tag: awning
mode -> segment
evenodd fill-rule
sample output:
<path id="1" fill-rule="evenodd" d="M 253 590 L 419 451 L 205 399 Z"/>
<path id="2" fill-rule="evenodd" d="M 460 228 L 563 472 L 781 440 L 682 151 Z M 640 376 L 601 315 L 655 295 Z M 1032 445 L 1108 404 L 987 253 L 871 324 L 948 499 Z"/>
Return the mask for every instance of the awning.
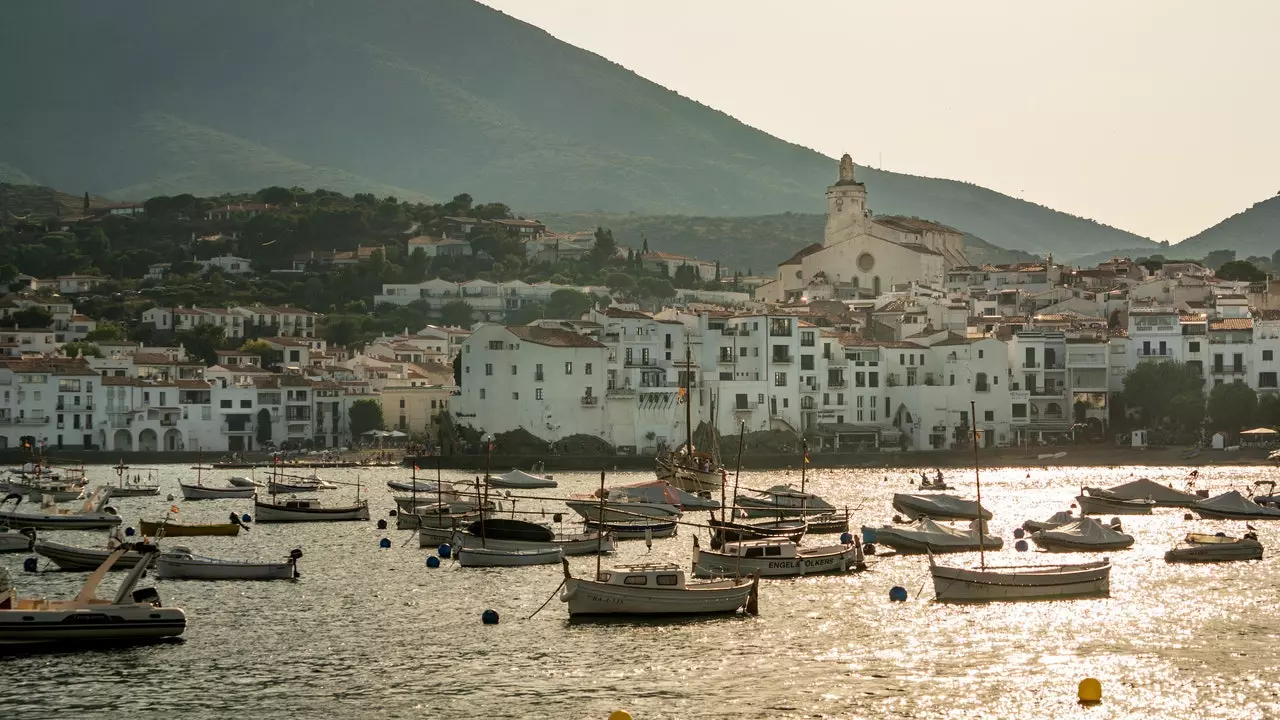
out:
<path id="1" fill-rule="evenodd" d="M 1243 431 L 1242 430 L 1241 435 L 1257 436 L 1269 436 L 1280 435 L 1280 432 L 1270 428 L 1262 427 L 1249 430 Z"/>

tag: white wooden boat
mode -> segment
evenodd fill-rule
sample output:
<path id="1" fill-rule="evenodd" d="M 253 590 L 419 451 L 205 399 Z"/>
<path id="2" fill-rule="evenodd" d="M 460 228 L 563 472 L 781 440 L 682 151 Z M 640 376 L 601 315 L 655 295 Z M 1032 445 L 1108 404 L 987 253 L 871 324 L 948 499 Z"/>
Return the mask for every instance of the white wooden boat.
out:
<path id="1" fill-rule="evenodd" d="M 694 494 L 661 480 L 653 480 L 639 483 L 606 488 L 605 500 L 615 500 L 622 499 L 639 502 L 673 505 L 684 511 L 718 509 L 722 503 L 710 497 Z M 575 496 L 575 499 L 599 499 L 599 490 L 588 496 Z"/>
<path id="2" fill-rule="evenodd" d="M 679 518 L 682 512 L 680 507 L 671 504 L 638 502 L 624 499 L 618 500 L 611 500 L 601 503 L 599 499 L 578 498 L 565 501 L 566 505 L 585 520 L 600 522 L 603 518 L 603 522 L 620 522 L 640 520 L 647 518 L 664 519 Z"/>
<path id="3" fill-rule="evenodd" d="M 558 547 L 515 550 L 502 550 L 483 547 L 468 547 L 464 546 L 455 551 L 454 556 L 462 567 L 507 567 L 552 564 L 560 562 L 564 556 L 563 549 Z"/>
<path id="4" fill-rule="evenodd" d="M 656 539 L 673 537 L 677 532 L 678 525 L 677 521 L 649 520 L 640 519 L 615 522 L 597 523 L 589 520 L 584 523 L 589 530 L 607 532 L 619 539 Z"/>
<path id="5" fill-rule="evenodd" d="M 337 489 L 336 485 L 325 481 L 315 474 L 306 477 L 277 474 L 268 480 L 267 487 L 269 494 L 285 494 Z"/>
<path id="6" fill-rule="evenodd" d="M 725 481 L 725 469 L 717 464 L 686 464 L 690 461 L 673 461 L 666 467 L 659 465 L 658 478 L 684 491 L 697 494 L 707 494 L 719 491 Z"/>
<path id="7" fill-rule="evenodd" d="M 48 506 L 23 511 L 17 502 L 11 509 L 0 508 L 0 523 L 12 529 L 21 529 L 28 528 L 40 530 L 73 529 L 78 530 L 107 529 L 121 524 L 121 519 L 112 509 L 105 506 L 111 495 L 111 488 L 103 485 L 91 495 L 78 510 Z"/>
<path id="8" fill-rule="evenodd" d="M 1143 478 L 1105 489 L 1106 496 L 1120 499 L 1135 500 L 1152 500 L 1156 507 L 1190 507 L 1201 499 L 1193 493 L 1179 491 L 1146 478 Z"/>
<path id="9" fill-rule="evenodd" d="M 1097 488 L 1084 488 L 1084 492 L 1075 498 L 1082 515 L 1100 515 L 1104 514 L 1123 515 L 1150 515 L 1156 506 L 1154 501 L 1149 499 L 1127 499 L 1112 497 L 1104 491 Z"/>
<path id="10" fill-rule="evenodd" d="M 526 473 L 517 469 L 499 476 L 490 476 L 486 478 L 486 483 L 493 488 L 529 489 L 548 488 L 554 488 L 559 485 L 554 479 L 548 476 L 539 476 Z"/>
<path id="11" fill-rule="evenodd" d="M 442 540 L 436 535 L 436 542 L 429 542 L 425 539 L 432 536 L 432 528 L 419 528 L 420 543 L 427 547 L 437 546 L 441 542 L 449 542 L 456 551 L 463 548 L 480 548 L 507 551 L 560 549 L 565 556 L 579 556 L 613 552 L 616 548 L 614 536 L 607 533 L 602 537 L 596 532 L 553 534 L 550 540 L 542 541 L 505 539 L 485 537 L 461 530 L 452 533 Z"/>
<path id="12" fill-rule="evenodd" d="M 153 589 L 135 590 L 145 568 L 156 553 L 155 547 L 137 544 L 118 548 L 98 565 L 74 599 L 61 601 L 17 596 L 5 570 L 0 567 L 0 646 L 34 646 L 67 647 L 95 643 L 147 642 L 182 634 L 186 625 L 185 613 L 180 608 L 162 608 L 159 596 Z M 112 600 L 97 598 L 97 591 L 108 571 L 130 554 L 142 557 L 119 586 Z"/>
<path id="13" fill-rule="evenodd" d="M 920 495 L 914 494 L 897 493 L 893 495 L 892 504 L 893 508 L 903 513 L 913 520 L 922 517 L 927 517 L 936 520 L 971 520 L 980 517 L 989 520 L 993 517 L 991 512 L 980 506 L 977 501 L 968 500 L 955 496 L 940 494 Z"/>
<path id="14" fill-rule="evenodd" d="M 241 476 L 232 476 L 227 479 L 227 481 L 230 486 L 243 488 L 257 488 L 262 487 L 262 484 L 252 479 Z"/>
<path id="15" fill-rule="evenodd" d="M 443 528 L 461 528 L 483 517 L 473 504 L 459 503 L 445 503 L 438 505 L 434 504 L 417 506 L 411 511 L 398 511 L 396 517 L 396 529 L 411 530 L 422 527 Z"/>
<path id="16" fill-rule="evenodd" d="M 47 502 L 58 503 L 69 502 L 84 499 L 85 495 L 85 489 L 82 485 L 58 481 L 56 482 L 41 478 L 31 478 L 18 481 L 8 481 L 0 491 L 10 494 L 19 494 L 32 502 Z"/>
<path id="17" fill-rule="evenodd" d="M 789 485 L 776 485 L 765 490 L 749 494 L 740 494 L 735 497 L 734 506 L 745 511 L 747 518 L 768 517 L 801 517 L 809 515 L 818 515 L 836 511 L 835 507 L 819 496 L 795 488 Z"/>
<path id="18" fill-rule="evenodd" d="M 693 554 L 692 573 L 699 578 L 732 576 L 739 577 L 757 574 L 761 577 L 792 577 L 815 574 L 852 571 L 865 568 L 861 545 L 854 543 L 822 547 L 802 548 L 787 539 L 757 540 L 727 543 L 718 551 L 702 549 L 695 535 Z"/>
<path id="19" fill-rule="evenodd" d="M 19 531 L 13 531 L 6 527 L 0 526 L 0 553 L 9 552 L 29 552 L 33 549 L 36 538 L 35 531 L 31 529 L 26 529 Z"/>
<path id="20" fill-rule="evenodd" d="M 1056 528 L 1069 523 L 1073 522 L 1078 519 L 1070 510 L 1057 512 L 1048 519 L 1044 521 L 1027 520 L 1022 524 L 1022 528 L 1028 532 L 1034 532 Z"/>
<path id="21" fill-rule="evenodd" d="M 243 499 L 252 498 L 256 492 L 255 487 L 239 487 L 235 486 L 217 487 L 180 483 L 180 489 L 184 499 L 189 501 L 217 499 Z"/>
<path id="22" fill-rule="evenodd" d="M 50 541 L 38 538 L 33 549 L 35 553 L 49 559 L 61 569 L 71 571 L 89 571 L 99 567 L 121 544 L 113 541 L 109 547 L 104 549 L 78 547 Z M 134 552 L 126 552 L 114 563 L 112 569 L 119 570 L 131 568 L 147 556 Z"/>
<path id="23" fill-rule="evenodd" d="M 1038 531 L 1031 534 L 1032 541 L 1039 547 L 1047 551 L 1062 552 L 1098 552 L 1130 548 L 1134 543 L 1134 537 L 1112 528 L 1103 525 L 1094 519 L 1086 516 L 1055 528 Z"/>
<path id="24" fill-rule="evenodd" d="M 942 566 L 930 555 L 930 567 L 936 599 L 945 602 L 972 602 L 1058 599 L 1109 594 L 1109 577 L 1111 566 L 1109 560 L 1071 565 L 1024 566 L 1016 567 L 988 567 L 984 569 L 972 569 Z"/>
<path id="25" fill-rule="evenodd" d="M 1262 506 L 1245 497 L 1239 491 L 1230 491 L 1214 497 L 1199 501 L 1193 505 L 1193 509 L 1200 517 L 1208 519 L 1273 520 L 1280 519 L 1280 509 Z"/>
<path id="26" fill-rule="evenodd" d="M 876 544 L 889 546 L 900 553 L 948 553 L 977 551 L 981 549 L 998 550 L 1004 545 L 1001 537 L 985 534 L 979 538 L 978 521 L 974 520 L 965 528 L 940 524 L 928 518 L 922 518 L 911 526 L 884 526 L 873 530 Z"/>
<path id="27" fill-rule="evenodd" d="M 113 497 L 140 497 L 153 496 L 159 494 L 159 484 L 157 478 L 157 472 L 153 469 L 147 469 L 147 476 L 145 480 L 140 472 L 141 468 L 130 468 L 122 463 L 116 467 L 118 479 L 117 485 L 113 490 Z M 127 471 L 132 469 L 136 472 L 130 477 Z"/>
<path id="28" fill-rule="evenodd" d="M 708 520 L 711 530 L 711 543 L 714 549 L 720 547 L 722 543 L 775 538 L 784 538 L 798 544 L 808 532 L 808 522 L 804 519 L 790 519 L 744 523 L 721 520 L 713 517 Z"/>
<path id="29" fill-rule="evenodd" d="M 318 499 L 289 497 L 279 499 L 273 498 L 264 501 L 260 498 L 255 498 L 255 521 L 259 523 L 342 521 L 369 520 L 368 501 L 361 500 L 352 505 L 326 506 Z"/>
<path id="30" fill-rule="evenodd" d="M 755 614 L 758 594 L 758 578 L 744 579 L 728 579 L 688 583 L 683 570 L 677 566 L 666 564 L 643 564 L 619 566 L 600 573 L 596 580 L 573 578 L 566 561 L 563 566 L 565 579 L 560 599 L 566 603 L 570 617 L 596 615 L 690 615 L 737 612 L 740 608 Z"/>
<path id="31" fill-rule="evenodd" d="M 1200 563 L 1205 562 L 1225 562 L 1261 559 L 1263 555 L 1263 547 L 1254 533 L 1246 533 L 1242 539 L 1224 535 L 1192 534 L 1187 535 L 1184 543 L 1166 552 L 1165 557 L 1166 562 Z"/>
<path id="32" fill-rule="evenodd" d="M 296 563 L 302 556 L 301 550 L 295 548 L 284 562 L 254 562 L 232 561 L 211 558 L 194 554 L 189 548 L 179 546 L 160 555 L 155 562 L 156 577 L 163 579 L 230 580 L 266 580 L 291 579 L 298 577 Z"/>

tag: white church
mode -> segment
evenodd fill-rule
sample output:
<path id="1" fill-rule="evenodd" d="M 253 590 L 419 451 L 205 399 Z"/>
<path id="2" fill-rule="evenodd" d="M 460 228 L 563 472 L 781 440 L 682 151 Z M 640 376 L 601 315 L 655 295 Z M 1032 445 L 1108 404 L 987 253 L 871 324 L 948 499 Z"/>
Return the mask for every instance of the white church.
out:
<path id="1" fill-rule="evenodd" d="M 823 242 L 806 247 L 779 265 L 776 279 L 756 289 L 756 299 L 774 303 L 863 296 L 877 296 L 896 285 L 914 282 L 942 288 L 948 269 L 968 265 L 962 234 L 955 229 L 930 221 L 898 216 L 874 217 L 868 207 L 866 185 L 855 180 L 853 159 L 846 153 L 840 161 L 838 182 L 827 189 L 827 219 Z"/>

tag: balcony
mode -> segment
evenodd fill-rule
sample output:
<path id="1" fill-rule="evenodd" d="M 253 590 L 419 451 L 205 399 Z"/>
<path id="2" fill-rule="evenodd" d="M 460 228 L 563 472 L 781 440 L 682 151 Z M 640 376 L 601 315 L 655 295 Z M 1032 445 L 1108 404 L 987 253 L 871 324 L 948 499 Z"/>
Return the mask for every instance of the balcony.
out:
<path id="1" fill-rule="evenodd" d="M 544 373 L 540 372 L 536 372 L 534 378 L 534 382 L 544 382 Z"/>
<path id="2" fill-rule="evenodd" d="M 774 354 L 771 358 L 772 362 L 776 364 L 789 364 L 794 362 L 794 356 L 790 354 L 778 355 L 780 354 Z"/>
<path id="3" fill-rule="evenodd" d="M 1045 386 L 1033 388 L 1029 391 L 1032 397 L 1061 397 L 1065 391 L 1065 386 Z"/>
<path id="4" fill-rule="evenodd" d="M 745 403 L 737 403 L 733 409 L 736 412 L 745 412 L 749 413 L 758 408 L 760 402 L 754 401 L 749 401 Z"/>
<path id="5" fill-rule="evenodd" d="M 253 427 L 249 426 L 242 426 L 237 429 L 233 429 L 229 424 L 225 422 L 221 424 L 221 431 L 223 434 L 242 435 L 249 435 L 254 434 L 255 431 Z"/>
<path id="6" fill-rule="evenodd" d="M 595 406 L 599 404 L 599 396 L 583 396 L 580 398 L 582 406 Z"/>
<path id="7" fill-rule="evenodd" d="M 1058 362 L 1053 364 L 1046 364 L 1043 370 L 1050 371 L 1065 371 L 1066 367 L 1064 362 Z"/>
<path id="8" fill-rule="evenodd" d="M 41 425 L 48 424 L 51 419 L 47 416 L 25 416 L 13 418 L 0 418 L 0 424 L 36 425 Z"/>
<path id="9" fill-rule="evenodd" d="M 651 358 L 627 358 L 624 362 L 624 366 L 629 367 L 653 367 L 657 364 L 655 360 Z"/>
<path id="10" fill-rule="evenodd" d="M 839 379 L 829 380 L 827 384 L 829 389 L 844 389 L 848 387 L 846 379 L 842 378 L 837 378 Z"/>
<path id="11" fill-rule="evenodd" d="M 628 397 L 636 395 L 636 390 L 628 387 L 613 387 L 606 390 L 606 395 L 610 397 Z"/>
<path id="12" fill-rule="evenodd" d="M 720 354 L 717 359 L 718 363 L 723 364 L 736 364 L 737 359 L 734 355 L 730 354 Z"/>
<path id="13" fill-rule="evenodd" d="M 1137 357 L 1142 358 L 1168 358 L 1172 357 L 1172 350 L 1168 348 L 1163 349 L 1155 348 L 1140 348 L 1137 352 Z"/>
<path id="14" fill-rule="evenodd" d="M 810 384 L 806 383 L 801 385 L 800 390 L 803 393 L 814 393 L 821 392 L 822 388 L 821 383 L 814 383 Z"/>
<path id="15" fill-rule="evenodd" d="M 1091 353 L 1085 354 L 1068 355 L 1067 363 L 1074 367 L 1095 366 L 1106 366 L 1106 356 L 1102 353 Z"/>
<path id="16" fill-rule="evenodd" d="M 1025 369 L 1036 369 L 1040 367 L 1039 363 L 1035 361 L 1025 361 L 1021 366 Z"/>
<path id="17" fill-rule="evenodd" d="M 1218 365 L 1212 366 L 1211 371 L 1212 374 L 1242 374 L 1247 372 L 1247 366 L 1243 364 L 1238 364 L 1236 365 Z"/>

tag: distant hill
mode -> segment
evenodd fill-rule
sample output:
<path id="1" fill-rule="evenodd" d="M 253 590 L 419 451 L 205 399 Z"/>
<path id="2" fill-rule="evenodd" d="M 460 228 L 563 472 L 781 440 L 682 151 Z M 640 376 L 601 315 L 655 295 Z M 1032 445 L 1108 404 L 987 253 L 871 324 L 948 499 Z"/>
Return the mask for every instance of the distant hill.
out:
<path id="1" fill-rule="evenodd" d="M 79 216 L 83 211 L 83 196 L 73 195 L 37 185 L 0 182 L 0 219 L 12 216 L 29 216 L 35 218 Z M 90 207 L 100 207 L 110 202 L 102 198 L 90 196 Z"/>
<path id="2" fill-rule="evenodd" d="M 461 191 L 505 201 L 518 209 L 594 210 L 662 215 L 752 215 L 822 211 L 824 189 L 837 176 L 835 160 L 770 136 L 515 19 L 468 0 L 221 0 L 217 2 L 44 0 L 0 3 L 0 82 L 14 101 L 0 105 L 0 162 L 50 186 L 132 200 L 162 193 L 244 191 L 277 184 L 443 199 Z M 1065 257 L 1148 243 L 1138 236 L 965 183 L 860 169 L 876 213 L 918 216 L 946 223 L 1006 248 Z"/>
<path id="3" fill-rule="evenodd" d="M 5 183 L 17 185 L 34 185 L 38 184 L 35 180 L 17 168 L 5 163 L 0 162 L 0 183 Z"/>
<path id="4" fill-rule="evenodd" d="M 1245 211 L 1231 216 L 1209 228 L 1169 248 L 1170 253 L 1187 257 L 1203 257 L 1213 250 L 1226 249 L 1235 250 L 1238 258 L 1243 259 L 1249 256 L 1259 256 L 1271 257 L 1280 247 L 1280 195 L 1257 203 Z"/>
<path id="5" fill-rule="evenodd" d="M 771 275 L 779 264 L 805 246 L 822 240 L 826 217 L 820 214 L 786 213 L 773 215 L 732 217 L 654 216 L 596 213 L 543 213 L 536 216 L 555 231 L 575 232 L 602 227 L 610 228 L 619 244 L 639 250 L 647 238 L 650 249 L 720 260 L 726 269 L 739 270 Z M 1036 257 L 1025 252 L 1005 250 L 967 233 L 965 243 L 971 260 L 977 264 L 1034 261 Z"/>

